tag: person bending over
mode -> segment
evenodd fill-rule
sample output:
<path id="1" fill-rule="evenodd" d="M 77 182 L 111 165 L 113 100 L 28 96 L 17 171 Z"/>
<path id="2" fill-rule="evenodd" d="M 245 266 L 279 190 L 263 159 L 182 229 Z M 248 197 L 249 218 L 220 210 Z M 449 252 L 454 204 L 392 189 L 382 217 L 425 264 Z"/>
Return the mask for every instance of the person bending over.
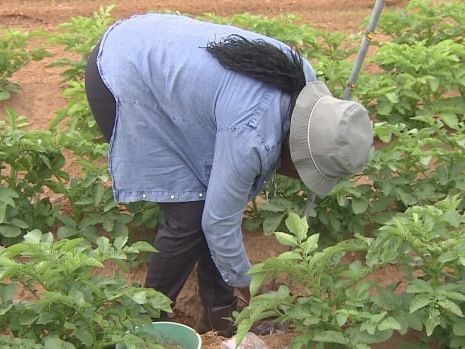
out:
<path id="1" fill-rule="evenodd" d="M 92 112 L 103 134 L 110 143 L 109 164 L 115 201 L 126 203 L 143 200 L 158 203 L 164 213 L 154 243 L 158 252 L 151 258 L 145 284 L 167 295 L 174 302 L 193 267 L 197 263 L 199 294 L 204 309 L 197 329 L 201 333 L 213 329 L 226 336 L 233 335 L 233 327 L 226 319 L 237 306 L 233 288 L 240 288 L 246 295 L 251 277 L 247 275 L 250 265 L 244 246 L 241 225 L 243 212 L 248 202 L 261 192 L 273 173 L 278 172 L 301 179 L 314 195 L 325 196 L 341 177 L 357 173 L 367 160 L 372 143 L 372 128 L 367 111 L 358 103 L 334 98 L 324 83 L 317 80 L 311 65 L 295 50 L 275 39 L 232 26 L 209 23 L 183 16 L 164 14 L 144 14 L 120 21 L 108 29 L 90 56 L 86 72 L 86 92 Z"/>

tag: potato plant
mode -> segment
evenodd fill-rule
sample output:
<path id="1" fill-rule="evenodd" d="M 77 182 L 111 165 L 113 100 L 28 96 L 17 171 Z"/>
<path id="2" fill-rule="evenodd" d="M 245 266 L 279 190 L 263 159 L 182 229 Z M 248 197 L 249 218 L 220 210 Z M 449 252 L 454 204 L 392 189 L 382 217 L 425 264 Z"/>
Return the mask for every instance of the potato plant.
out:
<path id="1" fill-rule="evenodd" d="M 465 38 L 465 4 L 460 1 L 436 2 L 429 0 L 410 0 L 405 8 L 394 11 L 385 12 L 381 17 L 379 23 L 379 27 L 381 32 L 389 37 L 390 41 L 402 44 L 404 43 L 411 44 L 418 42 L 423 42 L 429 45 L 438 43 L 445 40 L 452 40 L 458 43 Z"/>
<path id="2" fill-rule="evenodd" d="M 290 323 L 297 333 L 290 348 L 341 348 L 370 349 L 370 344 L 383 342 L 389 339 L 396 330 L 403 335 L 409 330 L 421 331 L 427 340 L 434 341 L 443 347 L 460 348 L 465 345 L 465 317 L 463 311 L 465 304 L 465 284 L 463 280 L 465 268 L 463 247 L 465 243 L 465 216 L 460 207 L 462 197 L 454 196 L 438 202 L 434 205 L 414 206 L 396 215 L 374 233 L 371 238 L 360 235 L 325 248 L 318 247 L 319 234 L 309 234 L 307 221 L 292 212 L 285 221 L 290 233 L 276 232 L 276 238 L 291 250 L 253 266 L 250 272 L 252 276 L 251 293 L 255 295 L 248 306 L 237 317 L 238 335 L 241 339 L 254 323 L 263 319 L 273 318 L 277 321 Z M 384 288 L 369 276 L 387 266 L 395 266 L 403 277 Z M 287 280 L 275 292 L 258 294 L 264 281 L 270 278 L 281 280 Z"/>
<path id="3" fill-rule="evenodd" d="M 10 110 L 6 112 L 6 122 L 0 122 L 0 240 L 2 244 L 18 241 L 27 230 L 38 229 L 48 231 L 55 222 L 54 215 L 57 210 L 51 203 L 49 198 L 43 194 L 45 188 L 58 193 L 64 192 L 65 188 L 64 184 L 70 176 L 62 170 L 65 160 L 56 138 L 48 131 L 41 130 L 35 131 L 26 131 L 27 119 Z"/>
<path id="4" fill-rule="evenodd" d="M 451 39 L 447 39 L 434 44 L 429 44 L 424 41 L 412 43 L 400 43 L 388 42 L 382 44 L 377 54 L 372 59 L 374 63 L 383 69 L 383 74 L 373 75 L 371 80 L 362 87 L 363 98 L 368 100 L 376 106 L 374 110 L 379 120 L 385 120 L 391 123 L 403 122 L 408 124 L 412 127 L 418 127 L 418 120 L 429 117 L 434 116 L 450 128 L 457 130 L 464 119 L 465 111 L 465 73 L 462 68 L 465 61 L 465 47 L 464 42 L 456 42 Z"/>
<path id="5" fill-rule="evenodd" d="M 44 234 L 37 230 L 33 230 L 24 236 L 24 241 L 0 250 L 0 344 L 10 343 L 32 348 L 108 348 L 118 343 L 125 344 L 127 348 L 162 348 L 155 344 L 153 338 L 142 337 L 134 330 L 139 326 L 150 324 L 152 320 L 159 317 L 161 311 L 170 312 L 170 299 L 155 290 L 127 284 L 127 280 L 117 275 L 107 275 L 103 272 L 105 265 L 112 261 L 127 270 L 126 262 L 128 255 L 154 251 L 153 247 L 144 242 L 137 242 L 127 247 L 127 237 L 116 238 L 112 245 L 106 237 L 99 237 L 94 248 L 89 242 L 82 238 L 70 240 L 66 239 L 55 241 L 51 233 Z M 20 286 L 29 297 L 19 300 L 15 299 Z"/>
<path id="6" fill-rule="evenodd" d="M 378 72 L 362 74 L 355 92 L 357 98 L 367 106 L 376 120 L 375 131 L 377 146 L 363 172 L 351 179 L 339 183 L 329 196 L 317 201 L 316 212 L 310 222 L 312 228 L 320 231 L 325 242 L 339 241 L 356 233 L 368 233 L 391 218 L 396 213 L 414 205 L 431 204 L 445 197 L 464 190 L 464 113 L 465 107 L 463 66 L 465 59 L 463 30 L 450 25 L 456 21 L 459 27 L 463 25 L 463 19 L 456 15 L 463 11 L 464 4 L 456 3 L 432 5 L 428 0 L 414 1 L 401 12 L 401 24 L 388 19 L 395 15 L 387 11 L 382 15 L 388 18 L 383 24 L 382 31 L 393 36 L 393 42 L 376 42 L 380 47 L 370 59 L 371 70 L 374 64 Z M 268 188 L 256 208 L 252 204 L 246 215 L 247 226 L 253 229 L 262 223 L 264 232 L 270 233 L 275 229 L 286 229 L 283 222 L 289 211 L 301 212 L 306 198 L 306 191 L 304 186 L 293 180 L 279 176 Z M 341 91 L 349 74 L 352 61 L 347 59 L 332 60 L 324 56 L 317 60 L 316 69 L 319 76 L 325 79 L 335 93 Z M 416 29 L 421 28 L 421 40 L 412 42 L 398 37 L 400 29 L 389 27 L 399 25 L 413 36 Z M 428 21 L 428 13 L 442 13 L 440 22 Z M 429 34 L 433 34 L 445 30 L 441 39 L 427 40 Z"/>
<path id="7" fill-rule="evenodd" d="M 64 197 L 69 201 L 70 211 L 63 213 L 58 213 L 54 216 L 61 223 L 57 231 L 58 238 L 67 238 L 81 236 L 92 242 L 96 241 L 103 231 L 108 234 L 112 240 L 118 237 L 129 237 L 129 227 L 143 226 L 153 229 L 158 225 L 160 213 L 158 205 L 146 202 L 133 203 L 126 205 L 118 204 L 114 201 L 109 174 L 107 170 L 89 163 L 84 164 L 87 171 L 86 175 L 81 178 L 73 178 L 64 193 Z"/>
<path id="8" fill-rule="evenodd" d="M 78 131 L 84 140 L 101 142 L 103 138 L 92 115 L 85 96 L 84 75 L 87 60 L 92 50 L 101 38 L 103 34 L 114 21 L 111 16 L 111 12 L 114 6 L 99 9 L 92 17 L 85 17 L 81 16 L 73 17 L 67 22 L 59 26 L 59 33 L 49 36 L 52 43 L 63 45 L 65 50 L 77 55 L 77 59 L 60 58 L 54 62 L 51 66 L 55 66 L 64 67 L 63 77 L 67 85 L 65 89 L 64 94 L 69 100 L 68 106 L 58 112 L 50 124 L 50 128 L 55 129 L 58 125 L 64 126 L 71 131 Z"/>
<path id="9" fill-rule="evenodd" d="M 31 60 L 39 60 L 49 55 L 48 52 L 43 49 L 28 49 L 27 46 L 30 38 L 39 34 L 38 32 L 23 32 L 16 30 L 10 30 L 0 33 L 0 101 L 2 101 L 10 98 L 12 93 L 19 91 L 19 85 L 10 80 L 14 73 Z"/>

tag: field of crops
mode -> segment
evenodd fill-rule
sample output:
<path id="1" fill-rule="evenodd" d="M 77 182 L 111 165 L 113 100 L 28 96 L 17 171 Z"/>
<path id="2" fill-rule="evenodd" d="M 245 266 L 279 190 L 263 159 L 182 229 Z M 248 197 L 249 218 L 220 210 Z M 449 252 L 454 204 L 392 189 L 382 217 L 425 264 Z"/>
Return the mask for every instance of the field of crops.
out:
<path id="1" fill-rule="evenodd" d="M 375 146 L 362 174 L 340 182 L 327 198 L 317 200 L 315 211 L 307 218 L 301 218 L 307 194 L 301 182 L 277 174 L 264 192 L 247 206 L 243 224 L 252 261 L 251 303 L 236 316 L 239 339 L 258 321 L 271 317 L 287 325 L 288 334 L 263 337 L 271 348 L 465 348 L 465 2 L 459 1 L 410 0 L 406 6 L 384 10 L 353 97 L 368 108 L 375 126 Z M 0 348 L 111 348 L 118 343 L 130 348 L 160 348 L 151 338 L 134 331 L 171 308 L 168 297 L 140 285 L 161 213 L 156 204 L 144 202 L 125 205 L 114 203 L 106 159 L 108 148 L 92 117 L 84 93 L 84 70 L 88 55 L 105 30 L 116 20 L 117 7 L 107 6 L 88 16 L 72 16 L 58 25 L 37 25 L 24 30 L 14 25 L 0 31 Z M 361 38 L 360 27 L 350 33 L 313 27 L 308 19 L 289 13 L 273 16 L 244 13 L 221 15 L 195 12 L 192 16 L 219 23 L 229 23 L 271 36 L 298 48 L 337 97 L 342 95 Z M 64 104 L 40 127 L 30 127 L 28 118 L 13 109 L 11 101 L 24 92 L 15 74 L 34 62 L 48 60 L 47 68 L 59 70 Z M 200 307 L 192 279 L 188 284 L 188 305 L 179 303 L 177 320 L 193 326 Z M 204 336 L 205 348 L 220 348 L 221 339 L 211 334 Z"/>

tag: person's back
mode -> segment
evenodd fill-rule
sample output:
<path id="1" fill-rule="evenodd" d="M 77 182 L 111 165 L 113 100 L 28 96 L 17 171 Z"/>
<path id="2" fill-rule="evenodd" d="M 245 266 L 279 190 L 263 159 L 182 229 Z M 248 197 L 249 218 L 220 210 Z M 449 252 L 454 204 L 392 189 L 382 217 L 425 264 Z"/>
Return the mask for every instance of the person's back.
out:
<path id="1" fill-rule="evenodd" d="M 205 49 L 208 43 L 219 41 L 232 34 L 238 34 L 250 40 L 262 39 L 282 48 L 288 47 L 274 39 L 232 26 L 209 23 L 182 16 L 163 14 L 147 14 L 133 17 L 118 23 L 104 36 L 99 64 L 100 72 L 105 76 L 105 80 L 115 94 L 131 97 L 152 107 L 154 102 L 168 115 L 177 114 L 179 121 L 191 118 L 207 127 L 215 127 L 214 116 L 233 111 L 240 115 L 248 111 L 239 109 L 249 101 L 253 101 L 254 89 L 261 89 L 259 81 L 227 70 Z M 315 80 L 313 71 L 307 66 L 308 81 Z M 107 70 L 115 69 L 111 77 L 107 76 Z M 222 94 L 222 89 L 229 89 L 229 95 Z M 218 106 L 225 110 L 217 110 Z"/>
<path id="2" fill-rule="evenodd" d="M 238 34 L 251 40 L 262 39 L 281 47 L 285 45 L 273 39 L 231 26 L 202 22 L 188 17 L 163 14 L 147 14 L 133 17 L 115 24 L 105 35 L 101 43 L 98 65 L 101 76 L 117 101 L 117 124 L 115 128 L 110 157 L 116 199 L 121 201 L 152 200 L 157 202 L 188 201 L 199 199 L 198 195 L 205 195 L 212 163 L 217 130 L 228 128 L 240 127 L 249 122 L 257 113 L 257 108 L 263 108 L 262 100 L 267 99 L 266 112 L 262 119 L 253 120 L 262 131 L 264 142 L 271 142 L 270 147 L 281 141 L 283 118 L 288 116 L 289 96 L 274 87 L 242 74 L 226 69 L 205 48 L 210 42 L 222 39 L 232 34 Z M 157 162 L 149 162 L 155 153 L 157 157 Z M 309 76 L 314 73 L 308 65 Z"/>

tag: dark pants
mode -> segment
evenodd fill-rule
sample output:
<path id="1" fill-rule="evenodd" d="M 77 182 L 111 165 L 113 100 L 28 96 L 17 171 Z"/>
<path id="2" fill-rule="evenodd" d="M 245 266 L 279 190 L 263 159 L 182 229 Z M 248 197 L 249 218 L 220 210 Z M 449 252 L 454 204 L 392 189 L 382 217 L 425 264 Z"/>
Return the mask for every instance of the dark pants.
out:
<path id="1" fill-rule="evenodd" d="M 98 71 L 96 60 L 100 44 L 98 43 L 90 55 L 88 61 L 85 74 L 85 85 L 86 95 L 93 115 L 99 128 L 106 139 L 109 143 L 112 134 L 116 116 L 116 104 L 115 99 L 102 80 Z"/>
<path id="2" fill-rule="evenodd" d="M 206 307 L 213 307 L 231 304 L 234 298 L 233 288 L 225 283 L 212 260 L 201 225 L 201 220 L 204 204 L 203 200 L 194 202 L 160 203 L 163 213 L 163 218 L 155 239 L 155 248 L 159 251 L 153 254 L 148 271 L 145 286 L 157 289 L 175 301 L 188 276 L 197 262 L 199 291 L 202 303 Z M 97 67 L 96 60 L 99 44 L 91 54 L 87 65 L 85 77 L 86 93 L 91 110 L 102 133 L 109 142 L 111 138 L 115 121 L 116 107 L 115 99 L 101 79 Z"/>
<path id="3" fill-rule="evenodd" d="M 234 298 L 234 289 L 225 283 L 212 260 L 201 225 L 201 220 L 204 204 L 203 200 L 194 202 L 172 203 L 159 203 L 164 213 L 155 241 L 155 247 L 159 252 L 154 254 L 150 262 L 146 280 L 146 287 L 152 287 L 164 293 L 174 301 L 197 261 L 197 268 L 199 291 L 202 303 L 206 307 L 222 306 L 231 304 Z"/>

